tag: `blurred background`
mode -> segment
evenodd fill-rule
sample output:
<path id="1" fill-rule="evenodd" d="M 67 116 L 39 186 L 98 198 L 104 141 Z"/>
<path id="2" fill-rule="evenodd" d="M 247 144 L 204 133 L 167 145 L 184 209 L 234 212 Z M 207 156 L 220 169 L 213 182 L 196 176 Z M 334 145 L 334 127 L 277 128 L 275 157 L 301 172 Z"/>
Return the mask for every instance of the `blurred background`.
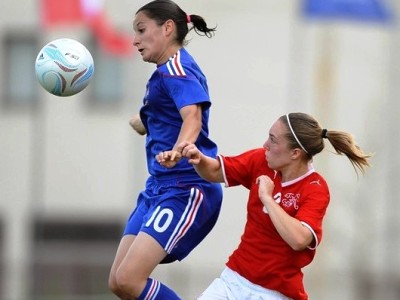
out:
<path id="1" fill-rule="evenodd" d="M 131 46 L 133 17 L 136 11 L 148 1 L 108 0 L 1 0 L 0 8 L 0 300 L 45 300 L 114 299 L 107 286 L 108 273 L 126 220 L 135 205 L 137 193 L 143 188 L 147 174 L 144 151 L 144 138 L 135 134 L 128 125 L 129 118 L 139 110 L 147 80 L 156 66 L 143 62 Z M 187 13 L 202 15 L 210 26 L 217 26 L 217 34 L 211 39 L 190 34 L 188 49 L 207 75 L 213 104 L 211 112 L 210 135 L 218 143 L 220 154 L 232 155 L 262 145 L 268 136 L 269 127 L 280 115 L 299 110 L 314 115 L 325 128 L 350 131 L 365 151 L 374 153 L 373 166 L 365 176 L 357 176 L 348 160 L 332 153 L 330 147 L 314 159 L 314 166 L 326 177 L 331 189 L 331 203 L 326 216 L 324 238 L 313 263 L 305 269 L 305 284 L 311 300 L 363 299 L 400 300 L 400 199 L 396 189 L 400 178 L 400 136 L 398 128 L 400 85 L 400 30 L 397 23 L 400 12 L 400 2 L 395 0 L 212 0 L 190 1 L 176 0 Z M 220 218 L 213 231 L 184 261 L 158 267 L 153 276 L 169 285 L 185 299 L 195 299 L 221 271 L 229 255 L 239 243 L 246 216 L 247 191 L 242 187 L 224 189 L 224 202 Z M 76 96 L 61 98 L 46 93 L 36 81 L 34 63 L 39 50 L 50 41 L 61 37 L 77 39 L 91 51 L 95 62 L 95 75 L 88 88 Z"/>

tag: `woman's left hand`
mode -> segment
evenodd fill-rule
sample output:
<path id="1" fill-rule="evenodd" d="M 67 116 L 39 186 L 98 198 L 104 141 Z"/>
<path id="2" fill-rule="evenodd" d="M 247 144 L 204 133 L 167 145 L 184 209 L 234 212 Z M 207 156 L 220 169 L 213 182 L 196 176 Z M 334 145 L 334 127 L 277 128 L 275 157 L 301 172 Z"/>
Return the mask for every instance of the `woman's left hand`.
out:
<path id="1" fill-rule="evenodd" d="M 156 157 L 155 157 L 158 163 L 163 166 L 167 168 L 171 168 L 175 166 L 181 159 L 182 157 L 181 153 L 175 150 L 170 150 L 166 151 L 163 151 L 156 155 Z"/>

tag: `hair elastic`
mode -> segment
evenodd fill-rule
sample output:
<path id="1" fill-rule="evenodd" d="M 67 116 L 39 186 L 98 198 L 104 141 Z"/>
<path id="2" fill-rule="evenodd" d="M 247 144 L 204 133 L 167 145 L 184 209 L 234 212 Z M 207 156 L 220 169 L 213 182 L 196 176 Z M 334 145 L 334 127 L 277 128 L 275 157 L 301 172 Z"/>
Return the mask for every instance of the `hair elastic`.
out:
<path id="1" fill-rule="evenodd" d="M 327 135 L 328 130 L 327 129 L 323 129 L 321 135 L 322 138 L 328 138 Z"/>
<path id="2" fill-rule="evenodd" d="M 299 145 L 302 149 L 302 150 L 308 154 L 308 152 L 305 148 L 301 143 L 297 137 L 291 125 L 290 118 L 289 119 L 289 114 L 286 115 L 286 116 L 289 127 L 292 134 Z"/>
<path id="3" fill-rule="evenodd" d="M 191 17 L 188 13 L 187 18 L 187 23 L 191 23 Z"/>

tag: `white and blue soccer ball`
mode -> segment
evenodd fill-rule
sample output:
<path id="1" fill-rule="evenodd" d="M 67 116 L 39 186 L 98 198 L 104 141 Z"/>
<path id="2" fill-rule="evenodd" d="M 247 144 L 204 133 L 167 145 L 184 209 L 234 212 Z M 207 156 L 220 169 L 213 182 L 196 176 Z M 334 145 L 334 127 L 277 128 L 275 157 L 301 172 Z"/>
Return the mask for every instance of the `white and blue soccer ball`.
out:
<path id="1" fill-rule="evenodd" d="M 94 73 L 94 62 L 91 54 L 85 46 L 76 40 L 67 38 L 61 38 L 48 43 L 40 51 L 36 59 L 35 66 L 35 70 L 37 78 L 40 84 L 45 90 L 54 95 L 63 97 L 75 95 L 85 89 L 88 85 Z"/>

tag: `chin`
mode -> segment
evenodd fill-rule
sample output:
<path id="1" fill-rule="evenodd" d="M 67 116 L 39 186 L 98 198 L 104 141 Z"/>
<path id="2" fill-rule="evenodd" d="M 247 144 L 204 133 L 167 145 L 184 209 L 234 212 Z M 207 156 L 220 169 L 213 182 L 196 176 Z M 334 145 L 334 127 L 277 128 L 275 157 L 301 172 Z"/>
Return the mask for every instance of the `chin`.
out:
<path id="1" fill-rule="evenodd" d="M 147 59 L 143 58 L 144 61 L 150 63 L 155 63 L 155 64 L 157 63 L 153 60 L 149 58 L 145 58 Z"/>
<path id="2" fill-rule="evenodd" d="M 150 59 L 148 58 L 150 57 L 144 56 L 142 53 L 142 60 L 146 62 L 149 62 Z"/>

